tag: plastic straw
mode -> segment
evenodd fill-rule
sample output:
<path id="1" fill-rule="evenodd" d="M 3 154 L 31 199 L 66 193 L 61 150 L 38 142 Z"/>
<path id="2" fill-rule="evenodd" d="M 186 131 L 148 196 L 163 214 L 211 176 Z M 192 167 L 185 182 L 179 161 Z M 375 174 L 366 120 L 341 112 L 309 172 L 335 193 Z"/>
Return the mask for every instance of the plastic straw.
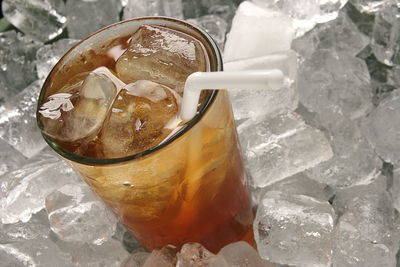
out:
<path id="1" fill-rule="evenodd" d="M 273 69 L 271 70 L 262 70 L 240 71 L 218 72 L 196 72 L 191 74 L 187 79 L 185 84 L 180 116 L 183 121 L 189 121 L 196 115 L 198 103 L 201 91 L 205 89 L 248 90 L 262 89 L 265 90 L 279 90 L 284 84 L 284 75 L 282 71 L 277 69 Z"/>

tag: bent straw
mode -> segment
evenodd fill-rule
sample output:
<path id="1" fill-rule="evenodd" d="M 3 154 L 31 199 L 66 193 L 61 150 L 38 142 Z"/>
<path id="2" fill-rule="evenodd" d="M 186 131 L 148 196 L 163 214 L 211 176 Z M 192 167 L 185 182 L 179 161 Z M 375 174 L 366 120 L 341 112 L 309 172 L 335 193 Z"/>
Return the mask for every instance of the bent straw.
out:
<path id="1" fill-rule="evenodd" d="M 185 84 L 183 98 L 181 107 L 180 118 L 184 121 L 189 121 L 196 115 L 198 103 L 201 91 L 205 89 L 216 89 L 237 90 L 235 89 L 248 90 L 262 89 L 267 90 L 279 90 L 284 84 L 284 75 L 282 71 L 277 69 L 272 69 L 270 70 L 260 70 L 240 71 L 218 72 L 195 72 L 188 76 Z"/>

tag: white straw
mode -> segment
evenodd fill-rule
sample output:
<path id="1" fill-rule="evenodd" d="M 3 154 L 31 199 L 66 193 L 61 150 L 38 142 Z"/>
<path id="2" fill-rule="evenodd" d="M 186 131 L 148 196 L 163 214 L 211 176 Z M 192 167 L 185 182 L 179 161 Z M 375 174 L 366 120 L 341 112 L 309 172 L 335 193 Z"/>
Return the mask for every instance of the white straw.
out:
<path id="1" fill-rule="evenodd" d="M 240 71 L 218 72 L 196 72 L 189 75 L 185 83 L 183 99 L 181 109 L 180 116 L 183 121 L 189 121 L 196 115 L 198 103 L 201 91 L 205 89 L 217 89 L 236 90 L 234 89 L 249 90 L 259 89 L 268 90 L 279 90 L 284 84 L 284 75 L 282 71 L 277 69 L 273 69 L 271 70 L 262 70 Z"/>

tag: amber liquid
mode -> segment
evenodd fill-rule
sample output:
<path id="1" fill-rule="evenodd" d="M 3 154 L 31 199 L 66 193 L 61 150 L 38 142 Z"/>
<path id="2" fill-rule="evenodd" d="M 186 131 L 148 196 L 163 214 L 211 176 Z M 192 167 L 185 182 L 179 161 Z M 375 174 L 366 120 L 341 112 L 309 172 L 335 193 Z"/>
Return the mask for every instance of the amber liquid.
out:
<path id="1" fill-rule="evenodd" d="M 214 253 L 218 252 L 224 245 L 241 240 L 253 244 L 253 230 L 252 226 L 254 215 L 246 177 L 241 156 L 229 98 L 225 91 L 219 91 L 213 102 L 197 123 L 167 145 L 144 156 L 117 163 L 95 164 L 82 163 L 70 159 L 66 159 L 86 182 L 102 199 L 137 240 L 149 251 L 170 244 L 179 248 L 187 242 L 198 242 Z M 85 65 L 77 64 L 78 68 L 72 68 L 65 64 L 55 67 L 58 71 L 46 81 L 47 90 L 46 95 L 54 94 L 58 84 L 65 82 L 64 77 L 94 69 L 93 61 L 86 58 L 88 54 L 80 54 Z M 107 56 L 95 53 L 89 59 L 100 58 L 100 65 L 104 65 L 113 70 L 113 64 Z M 126 38 L 120 38 L 117 42 L 124 43 Z"/>
<path id="2" fill-rule="evenodd" d="M 147 156 L 123 163 L 106 166 L 91 166 L 70 162 L 91 187 L 105 202 L 137 240 L 149 251 L 170 244 L 178 247 L 188 242 L 199 242 L 212 252 L 218 252 L 223 246 L 236 241 L 243 240 L 252 244 L 253 240 L 252 224 L 254 219 L 247 181 L 238 144 L 229 101 L 226 92 L 221 91 L 210 108 L 201 120 L 183 135 L 167 146 Z"/>
<path id="3" fill-rule="evenodd" d="M 186 172 L 188 182 L 185 178 L 171 197 L 170 203 L 162 214 L 153 220 L 137 221 L 129 205 L 125 206 L 122 221 L 129 230 L 136 235 L 140 243 L 148 250 L 161 247 L 166 244 L 172 244 L 178 247 L 188 242 L 199 242 L 211 251 L 216 252 L 226 244 L 243 239 L 251 243 L 252 233 L 251 228 L 253 220 L 250 199 L 241 158 L 236 146 L 232 146 L 231 157 L 227 158 L 230 162 L 222 162 L 201 177 L 196 177 L 196 170 Z M 191 184 L 191 178 L 200 180 Z M 218 168 L 223 168 L 229 171 L 219 171 Z M 197 190 L 193 192 L 185 192 L 191 190 Z M 198 162 L 201 167 L 203 162 Z M 197 187 L 192 189 L 189 187 Z"/>
<path id="4" fill-rule="evenodd" d="M 121 221 L 146 249 L 150 251 L 155 248 L 159 248 L 167 244 L 172 244 L 179 248 L 184 244 L 190 242 L 196 242 L 200 243 L 212 252 L 217 253 L 224 245 L 240 240 L 248 241 L 251 245 L 252 239 L 252 229 L 253 216 L 251 210 L 251 204 L 247 187 L 242 184 L 243 179 L 240 175 L 242 166 L 238 165 L 232 173 L 228 173 L 224 180 L 218 189 L 212 188 L 207 188 L 207 180 L 214 179 L 212 173 L 202 177 L 205 181 L 196 198 L 190 201 L 186 201 L 179 195 L 171 202 L 170 206 L 166 207 L 166 211 L 158 217 L 152 220 L 139 222 L 130 211 L 131 207 L 128 204 L 124 209 L 124 214 Z M 238 162 L 233 160 L 233 164 Z"/>

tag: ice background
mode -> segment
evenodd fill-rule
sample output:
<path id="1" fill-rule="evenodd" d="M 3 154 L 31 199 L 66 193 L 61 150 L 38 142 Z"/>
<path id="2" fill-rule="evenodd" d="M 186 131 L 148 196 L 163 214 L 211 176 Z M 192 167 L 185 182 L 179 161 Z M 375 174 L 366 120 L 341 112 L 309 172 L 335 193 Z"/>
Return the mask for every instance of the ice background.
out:
<path id="1" fill-rule="evenodd" d="M 0 266 L 201 266 L 364 266 L 399 266 L 400 222 L 400 3 L 396 0 L 166 0 L 2 0 L 3 17 L 0 24 Z M 231 97 L 243 153 L 257 211 L 254 229 L 259 254 L 243 242 L 228 245 L 215 256 L 197 244 L 186 244 L 177 255 L 168 247 L 148 253 L 128 233 L 66 163 L 45 144 L 36 125 L 35 115 L 37 98 L 44 79 L 61 56 L 80 39 L 105 26 L 123 19 L 152 15 L 170 16 L 184 19 L 205 29 L 215 39 L 223 53 L 226 71 L 275 67 L 282 70 L 289 82 L 278 91 L 233 92 Z"/>

